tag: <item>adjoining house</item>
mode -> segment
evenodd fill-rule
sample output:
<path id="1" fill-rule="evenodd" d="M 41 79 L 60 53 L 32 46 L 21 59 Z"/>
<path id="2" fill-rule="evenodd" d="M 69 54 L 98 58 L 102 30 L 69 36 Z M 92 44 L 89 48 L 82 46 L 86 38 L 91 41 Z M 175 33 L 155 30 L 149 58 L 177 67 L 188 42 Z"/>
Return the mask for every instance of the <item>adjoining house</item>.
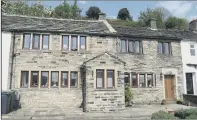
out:
<path id="1" fill-rule="evenodd" d="M 181 42 L 182 57 L 183 67 L 184 85 L 184 93 L 186 94 L 190 94 L 197 95 L 197 19 L 195 20 L 194 20 L 189 23 L 190 28 L 191 29 L 189 30 L 196 34 L 192 34 L 184 35 L 184 39 Z"/>
<path id="2" fill-rule="evenodd" d="M 21 95 L 22 107 L 31 109 L 35 108 L 46 107 L 51 108 L 56 106 L 64 108 L 74 108 L 83 105 L 83 111 L 90 112 L 103 112 L 118 111 L 125 108 L 124 83 L 130 84 L 134 93 L 134 103 L 144 104 L 155 103 L 160 103 L 162 99 L 171 100 L 175 100 L 182 97 L 184 92 L 183 69 L 181 53 L 181 48 L 182 32 L 174 30 L 163 30 L 157 29 L 155 19 L 150 19 L 150 28 L 133 28 L 119 27 L 109 24 L 106 20 L 102 13 L 99 20 L 92 21 L 84 20 L 72 20 L 49 18 L 44 18 L 15 15 L 2 15 L 2 30 L 9 33 L 11 42 L 8 87 L 19 91 Z M 187 31 L 192 35 L 194 33 Z M 6 39 L 3 36 L 2 40 Z"/>

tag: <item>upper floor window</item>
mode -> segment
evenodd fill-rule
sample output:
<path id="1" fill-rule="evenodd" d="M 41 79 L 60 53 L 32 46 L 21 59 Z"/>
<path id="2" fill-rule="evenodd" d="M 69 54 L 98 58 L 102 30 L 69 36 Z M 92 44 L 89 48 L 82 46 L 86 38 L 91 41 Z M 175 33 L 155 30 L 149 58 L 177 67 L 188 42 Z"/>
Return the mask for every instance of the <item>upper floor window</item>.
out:
<path id="1" fill-rule="evenodd" d="M 171 46 L 170 42 L 158 42 L 158 53 L 165 54 L 171 54 Z"/>
<path id="2" fill-rule="evenodd" d="M 71 50 L 76 51 L 78 46 L 77 43 L 78 45 L 78 39 L 77 38 L 79 37 L 75 36 L 71 36 Z"/>
<path id="3" fill-rule="evenodd" d="M 40 43 L 40 35 L 38 34 L 33 34 L 32 47 L 34 49 L 39 49 Z"/>
<path id="4" fill-rule="evenodd" d="M 80 49 L 86 49 L 86 37 L 84 36 L 80 36 Z"/>
<path id="5" fill-rule="evenodd" d="M 25 33 L 23 36 L 24 40 L 23 38 L 23 48 L 28 49 L 30 48 L 31 40 L 31 34 L 29 34 Z"/>
<path id="6" fill-rule="evenodd" d="M 45 49 L 49 49 L 49 35 L 45 34 L 41 34 L 43 35 L 39 34 L 25 33 L 23 35 L 23 49 L 41 49 L 39 48 Z M 41 48 L 40 46 L 41 44 Z"/>
<path id="7" fill-rule="evenodd" d="M 135 40 L 128 40 L 122 39 L 121 42 L 121 52 L 129 52 L 138 53 L 142 53 L 142 46 L 141 41 Z"/>
<path id="8" fill-rule="evenodd" d="M 195 56 L 195 47 L 192 43 L 190 46 L 190 54 L 191 56 Z"/>
<path id="9" fill-rule="evenodd" d="M 45 49 L 49 49 L 49 35 L 42 35 L 42 48 Z"/>
<path id="10" fill-rule="evenodd" d="M 69 48 L 69 36 L 62 36 L 63 40 L 62 41 L 62 49 L 64 50 L 68 50 Z"/>

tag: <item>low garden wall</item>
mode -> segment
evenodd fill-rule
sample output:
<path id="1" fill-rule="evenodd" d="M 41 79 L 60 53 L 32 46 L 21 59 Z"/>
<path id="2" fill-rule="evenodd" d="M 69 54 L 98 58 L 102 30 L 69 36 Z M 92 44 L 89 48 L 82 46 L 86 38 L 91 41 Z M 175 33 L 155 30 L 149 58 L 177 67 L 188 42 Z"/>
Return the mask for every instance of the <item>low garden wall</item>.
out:
<path id="1" fill-rule="evenodd" d="M 193 106 L 197 106 L 197 95 L 183 94 L 183 100 L 188 104 Z"/>

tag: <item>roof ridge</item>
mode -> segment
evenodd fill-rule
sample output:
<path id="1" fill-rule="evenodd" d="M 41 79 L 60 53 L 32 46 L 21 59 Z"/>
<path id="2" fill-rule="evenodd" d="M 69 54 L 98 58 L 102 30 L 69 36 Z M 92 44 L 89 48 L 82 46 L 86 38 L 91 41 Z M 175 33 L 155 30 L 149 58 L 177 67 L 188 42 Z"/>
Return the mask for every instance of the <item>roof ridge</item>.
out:
<path id="1" fill-rule="evenodd" d="M 61 20 L 74 21 L 81 21 L 94 22 L 101 22 L 103 21 L 95 20 L 82 20 L 70 19 L 56 18 L 49 17 L 51 18 L 47 17 L 43 17 L 31 16 L 24 15 L 10 14 L 4 14 L 6 13 L 2 14 L 2 16 L 15 16 L 22 17 L 31 18 L 44 19 L 48 19 L 57 20 Z"/>

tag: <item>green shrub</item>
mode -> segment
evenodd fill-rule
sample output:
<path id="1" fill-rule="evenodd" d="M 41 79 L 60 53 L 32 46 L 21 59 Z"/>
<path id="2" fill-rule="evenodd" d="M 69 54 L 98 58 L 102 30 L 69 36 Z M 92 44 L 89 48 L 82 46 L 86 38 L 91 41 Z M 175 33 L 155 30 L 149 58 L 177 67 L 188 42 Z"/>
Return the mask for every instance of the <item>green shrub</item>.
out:
<path id="1" fill-rule="evenodd" d="M 197 115 L 195 114 L 191 114 L 193 115 L 189 115 L 188 117 L 185 118 L 188 119 L 197 119 Z"/>
<path id="2" fill-rule="evenodd" d="M 178 104 L 183 104 L 183 100 L 179 99 L 175 102 Z"/>
<path id="3" fill-rule="evenodd" d="M 162 119 L 169 119 L 173 120 L 177 118 L 172 115 L 164 111 L 161 110 L 152 114 L 151 119 L 159 119 L 157 120 Z"/>
<path id="4" fill-rule="evenodd" d="M 197 108 L 192 108 L 190 109 L 186 109 L 182 110 L 184 109 L 176 111 L 175 112 L 174 116 L 180 118 L 180 119 L 184 119 L 189 116 L 192 115 L 197 115 Z"/>
<path id="5" fill-rule="evenodd" d="M 133 100 L 133 93 L 129 85 L 125 85 L 125 102 L 130 102 L 131 100 L 132 98 Z"/>

